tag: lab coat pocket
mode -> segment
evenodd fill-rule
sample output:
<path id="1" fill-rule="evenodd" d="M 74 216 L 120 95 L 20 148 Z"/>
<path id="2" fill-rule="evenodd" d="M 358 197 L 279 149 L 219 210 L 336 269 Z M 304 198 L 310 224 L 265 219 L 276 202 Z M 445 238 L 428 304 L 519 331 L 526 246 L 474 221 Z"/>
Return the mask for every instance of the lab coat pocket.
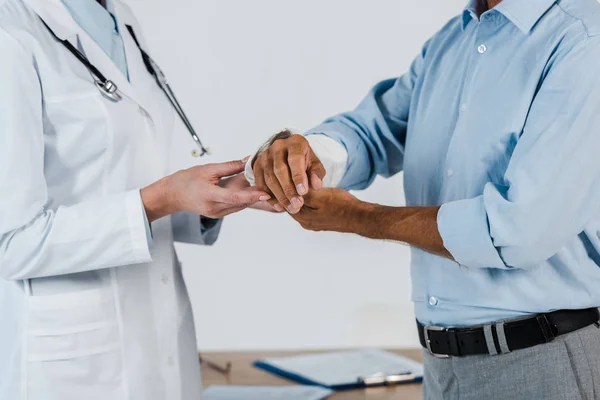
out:
<path id="1" fill-rule="evenodd" d="M 27 337 L 27 370 L 28 392 L 31 399 L 122 399 L 122 361 L 118 321 L 112 291 L 107 288 L 64 294 L 29 297 Z"/>

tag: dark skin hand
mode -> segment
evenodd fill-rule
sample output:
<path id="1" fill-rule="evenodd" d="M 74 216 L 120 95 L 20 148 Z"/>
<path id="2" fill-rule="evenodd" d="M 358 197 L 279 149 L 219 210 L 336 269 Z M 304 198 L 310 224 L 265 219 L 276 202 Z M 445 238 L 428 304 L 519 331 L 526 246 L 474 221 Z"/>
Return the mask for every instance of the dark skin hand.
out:
<path id="1" fill-rule="evenodd" d="M 306 229 L 314 231 L 332 231 L 346 233 L 354 233 L 368 238 L 403 242 L 429 252 L 446 258 L 453 259 L 452 255 L 445 249 L 437 224 L 437 215 L 440 207 L 390 207 L 361 201 L 343 189 L 321 189 L 309 191 L 304 197 L 304 207 L 292 217 Z"/>
<path id="2" fill-rule="evenodd" d="M 437 224 L 438 207 L 390 207 L 362 202 L 347 192 L 339 189 L 322 189 L 322 181 L 325 175 L 325 169 L 310 147 L 308 141 L 300 135 L 294 135 L 290 138 L 278 140 L 256 159 L 253 167 L 257 188 L 271 195 L 269 202 L 276 210 L 281 211 L 285 208 L 304 228 L 316 231 L 332 231 L 358 234 L 369 238 L 399 241 L 450 259 L 454 259 L 444 246 Z M 503 0 L 487 0 L 483 7 L 491 10 Z"/>
<path id="3" fill-rule="evenodd" d="M 269 202 L 276 209 L 283 210 L 280 204 L 306 229 L 317 231 L 332 231 L 357 234 L 375 239 L 400 241 L 438 255 L 453 259 L 451 255 L 444 247 L 437 225 L 437 214 L 440 207 L 388 207 L 362 202 L 342 189 L 322 189 L 322 180 L 325 175 L 325 169 L 310 147 L 308 141 L 300 135 L 294 135 L 290 138 L 278 140 L 257 158 L 253 168 L 256 179 L 257 188 L 273 195 Z"/>
<path id="4" fill-rule="evenodd" d="M 282 212 L 284 208 L 291 214 L 297 213 L 303 206 L 303 196 L 308 192 L 309 188 L 318 189 L 322 188 L 322 181 L 325 175 L 325 169 L 312 150 L 306 138 L 301 135 L 293 135 L 289 138 L 277 140 L 264 152 L 256 158 L 253 167 L 257 188 L 273 195 L 269 202 L 275 210 Z"/>

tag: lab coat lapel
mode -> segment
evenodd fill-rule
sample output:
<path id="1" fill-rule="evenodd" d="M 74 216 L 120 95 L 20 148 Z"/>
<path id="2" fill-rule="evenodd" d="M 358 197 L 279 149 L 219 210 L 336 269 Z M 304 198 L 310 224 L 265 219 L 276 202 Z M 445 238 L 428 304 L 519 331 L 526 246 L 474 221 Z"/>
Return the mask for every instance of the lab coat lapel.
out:
<path id="1" fill-rule="evenodd" d="M 76 39 L 80 28 L 73 19 L 68 11 L 64 6 L 60 0 L 23 0 L 52 30 L 55 35 L 61 39 L 72 41 Z"/>
<path id="2" fill-rule="evenodd" d="M 154 78 L 147 69 L 143 60 L 140 49 L 125 25 L 130 25 L 130 21 L 121 21 L 119 18 L 119 27 L 123 41 L 124 46 L 127 57 L 127 63 L 129 71 L 129 75 L 130 83 L 142 101 L 149 101 L 150 99 L 146 97 L 149 85 L 157 85 Z M 146 106 L 143 106 L 148 113 L 152 116 L 152 110 L 149 108 L 150 104 L 146 104 Z"/>
<path id="3" fill-rule="evenodd" d="M 67 9 L 60 0 L 24 0 L 34 11 L 48 26 L 58 38 L 70 41 L 75 47 L 79 48 L 80 42 L 84 54 L 93 65 L 109 80 L 113 81 L 117 86 L 122 94 L 148 111 L 144 103 L 126 77 L 102 49 L 74 20 Z M 126 59 L 128 60 L 133 57 L 130 51 L 126 48 Z M 128 32 L 121 32 L 125 41 Z"/>

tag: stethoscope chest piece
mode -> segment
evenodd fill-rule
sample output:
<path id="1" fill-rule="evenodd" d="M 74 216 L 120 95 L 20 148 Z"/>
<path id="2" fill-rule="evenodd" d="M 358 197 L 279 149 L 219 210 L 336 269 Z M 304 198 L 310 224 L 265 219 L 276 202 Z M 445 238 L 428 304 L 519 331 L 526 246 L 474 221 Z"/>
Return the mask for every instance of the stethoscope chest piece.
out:
<path id="1" fill-rule="evenodd" d="M 119 93 L 118 88 L 116 84 L 110 80 L 106 80 L 103 82 L 99 80 L 96 80 L 95 83 L 98 88 L 104 97 L 114 102 L 118 102 L 122 100 L 122 96 Z"/>
<path id="2" fill-rule="evenodd" d="M 210 155 L 210 150 L 207 148 L 201 147 L 203 148 L 198 148 L 194 149 L 191 151 L 191 155 L 194 157 L 201 157 L 205 155 Z"/>

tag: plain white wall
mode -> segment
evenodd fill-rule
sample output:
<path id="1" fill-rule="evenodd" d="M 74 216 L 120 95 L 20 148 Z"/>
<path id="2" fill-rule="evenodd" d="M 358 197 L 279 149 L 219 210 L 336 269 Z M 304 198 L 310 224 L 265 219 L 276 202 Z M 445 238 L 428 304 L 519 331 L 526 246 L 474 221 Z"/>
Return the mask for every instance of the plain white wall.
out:
<path id="1" fill-rule="evenodd" d="M 203 139 L 211 146 L 214 155 L 201 162 L 214 162 L 243 157 L 256 149 L 268 136 L 284 127 L 306 130 L 330 115 L 353 108 L 377 81 L 404 73 L 424 42 L 449 19 L 460 12 L 467 0 L 307 0 L 299 1 L 277 0 L 128 0 L 144 29 L 151 53 L 169 77 L 172 85 Z M 372 241 L 351 235 L 305 232 L 286 215 L 273 215 L 256 211 L 248 211 L 227 218 L 218 243 L 212 248 L 183 245 L 178 247 L 195 313 L 199 348 L 203 350 L 230 349 L 283 349 L 372 346 L 417 346 L 417 341 L 410 295 L 409 250 L 402 244 Z M 402 176 L 387 180 L 380 179 L 368 190 L 357 195 L 363 199 L 390 205 L 403 205 Z M 180 126 L 175 134 L 174 168 L 186 167 L 198 161 L 191 158 L 192 141 Z"/>

